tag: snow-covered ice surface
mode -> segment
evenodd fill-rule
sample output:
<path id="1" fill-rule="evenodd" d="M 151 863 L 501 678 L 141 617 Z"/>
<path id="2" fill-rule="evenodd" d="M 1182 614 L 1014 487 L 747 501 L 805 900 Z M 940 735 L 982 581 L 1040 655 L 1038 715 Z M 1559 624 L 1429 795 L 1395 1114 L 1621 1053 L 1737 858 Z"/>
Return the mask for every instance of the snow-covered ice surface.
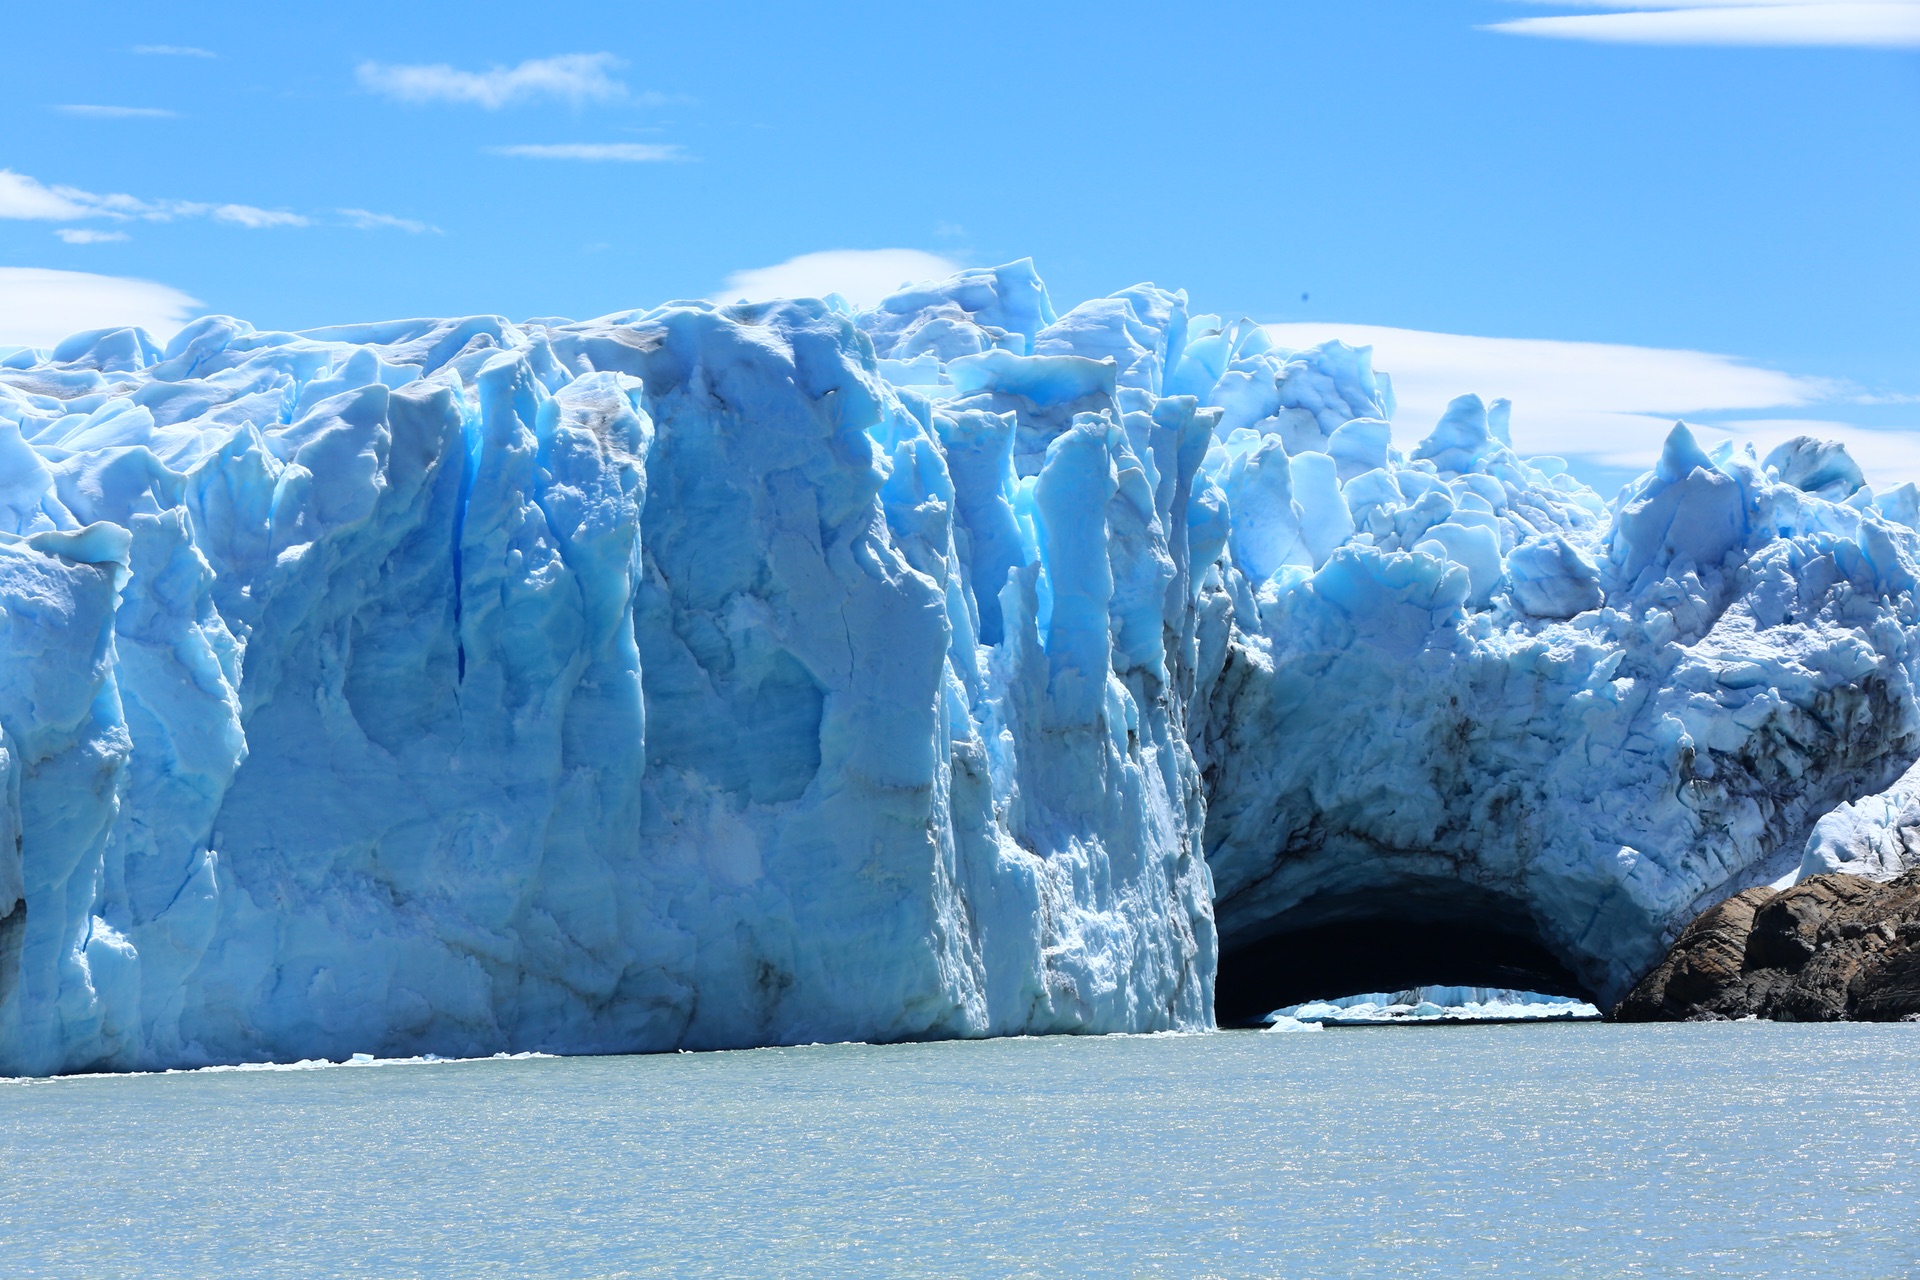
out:
<path id="1" fill-rule="evenodd" d="M 1916 764 L 1882 791 L 1839 805 L 1819 819 L 1808 838 L 1802 863 L 1791 879 L 1837 872 L 1857 874 L 1885 881 L 1920 863 L 1920 764 Z"/>
<path id="2" fill-rule="evenodd" d="M 1603 1016 L 1599 1007 L 1576 998 L 1500 988 L 1426 986 L 1393 993 L 1367 993 L 1327 1000 L 1318 1000 L 1276 1010 L 1265 1019 L 1269 1031 L 1311 1030 L 1327 1026 L 1363 1026 L 1434 1023 L 1593 1020 Z"/>
<path id="3" fill-rule="evenodd" d="M 1602 998 L 1618 995 L 1701 904 L 1799 863 L 1817 818 L 1893 782 L 1920 751 L 1913 682 L 1916 490 L 1871 494 L 1843 451 L 1814 443 L 1707 456 L 1677 427 L 1657 468 L 1610 505 L 1549 460 L 1514 455 L 1504 402 L 1460 398 L 1436 428 L 1392 426 L 1392 391 L 1363 348 L 1278 349 L 1258 326 L 1189 313 L 1185 295 L 1142 285 L 1057 315 L 1027 262 L 903 290 L 864 314 L 831 300 L 728 306 L 684 302 L 587 321 L 418 320 L 279 334 L 210 316 L 158 347 L 138 330 L 98 331 L 0 361 L 0 1071 L 22 1074 L 343 1057 L 599 1051 L 1208 1026 L 1219 945 L 1392 896 L 1454 910 L 1461 885 L 1507 905 Z"/>

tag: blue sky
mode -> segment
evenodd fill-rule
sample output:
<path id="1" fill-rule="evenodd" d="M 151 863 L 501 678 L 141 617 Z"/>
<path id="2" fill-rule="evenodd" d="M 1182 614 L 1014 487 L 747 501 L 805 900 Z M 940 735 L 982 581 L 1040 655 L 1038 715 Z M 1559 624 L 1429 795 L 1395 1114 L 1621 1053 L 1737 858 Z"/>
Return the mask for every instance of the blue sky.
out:
<path id="1" fill-rule="evenodd" d="M 523 3 L 441 6 L 75 3 L 10 13 L 0 174 L 0 343 L 128 316 L 165 328 L 190 312 L 225 310 L 272 328 L 411 314 L 589 315 L 674 298 L 809 289 L 834 280 L 856 295 L 897 270 L 1034 257 L 1061 305 L 1146 279 L 1189 290 L 1196 307 L 1280 324 L 1291 341 L 1335 335 L 1372 339 L 1412 426 L 1457 390 L 1514 395 L 1517 442 L 1616 469 L 1642 458 L 1673 415 L 1769 440 L 1809 420 L 1847 438 L 1874 468 L 1919 472 L 1920 308 L 1920 3 L 1554 4 L 1515 0 L 1283 0 L 1246 4 L 570 5 L 534 15 Z"/>

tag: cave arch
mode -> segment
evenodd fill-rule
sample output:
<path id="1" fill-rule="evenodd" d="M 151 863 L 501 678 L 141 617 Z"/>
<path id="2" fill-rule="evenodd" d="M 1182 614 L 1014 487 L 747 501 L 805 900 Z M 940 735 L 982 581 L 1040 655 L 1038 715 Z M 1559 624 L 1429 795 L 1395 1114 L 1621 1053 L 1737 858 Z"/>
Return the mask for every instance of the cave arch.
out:
<path id="1" fill-rule="evenodd" d="M 1216 983 L 1216 1020 L 1221 1027 L 1251 1026 L 1273 1009 L 1316 999 L 1429 985 L 1503 987 L 1594 1000 L 1594 994 L 1545 940 L 1522 899 L 1466 882 L 1422 877 L 1367 887 L 1313 894 L 1259 922 L 1222 934 Z"/>

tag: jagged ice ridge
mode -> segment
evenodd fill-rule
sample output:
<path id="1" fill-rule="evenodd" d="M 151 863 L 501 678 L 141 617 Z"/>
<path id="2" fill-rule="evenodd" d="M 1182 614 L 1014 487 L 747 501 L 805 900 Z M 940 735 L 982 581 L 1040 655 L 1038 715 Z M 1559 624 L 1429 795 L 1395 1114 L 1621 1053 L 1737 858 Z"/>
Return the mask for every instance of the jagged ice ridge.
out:
<path id="1" fill-rule="evenodd" d="M 1057 314 L 1025 261 L 902 290 L 865 313 L 832 299 L 724 306 L 685 302 L 588 321 L 419 320 L 279 334 L 208 316 L 160 348 L 139 330 L 98 331 L 0 361 L 0 1070 L 28 1073 L 379 1054 L 609 1051 L 1211 1025 L 1216 957 L 1265 934 L 1398 902 L 1440 912 L 1506 912 L 1608 1001 L 1622 992 L 1701 905 L 1801 863 L 1898 870 L 1900 844 L 1827 815 L 1893 782 L 1920 752 L 1914 688 L 1917 491 L 1872 492 L 1837 445 L 1705 453 L 1677 426 L 1656 469 L 1608 503 L 1551 460 L 1515 456 L 1504 403 L 1464 396 L 1408 450 L 1367 348 L 1277 349 L 1260 326 L 1189 313 L 1185 295 L 1143 285 Z"/>

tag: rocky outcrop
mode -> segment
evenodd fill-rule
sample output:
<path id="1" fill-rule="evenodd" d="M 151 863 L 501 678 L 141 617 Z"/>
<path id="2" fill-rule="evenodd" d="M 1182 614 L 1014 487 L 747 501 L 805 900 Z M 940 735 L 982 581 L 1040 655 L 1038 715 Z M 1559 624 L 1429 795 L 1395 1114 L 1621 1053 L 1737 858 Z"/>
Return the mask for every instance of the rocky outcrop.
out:
<path id="1" fill-rule="evenodd" d="M 1702 913 L 1678 938 L 1663 963 L 1641 981 L 1611 1014 L 1617 1021 L 1710 1020 L 1755 1017 L 1785 1021 L 1920 1020 L 1920 869 L 1885 884 L 1849 874 L 1819 875 L 1781 892 L 1764 887 L 1746 890 Z"/>

